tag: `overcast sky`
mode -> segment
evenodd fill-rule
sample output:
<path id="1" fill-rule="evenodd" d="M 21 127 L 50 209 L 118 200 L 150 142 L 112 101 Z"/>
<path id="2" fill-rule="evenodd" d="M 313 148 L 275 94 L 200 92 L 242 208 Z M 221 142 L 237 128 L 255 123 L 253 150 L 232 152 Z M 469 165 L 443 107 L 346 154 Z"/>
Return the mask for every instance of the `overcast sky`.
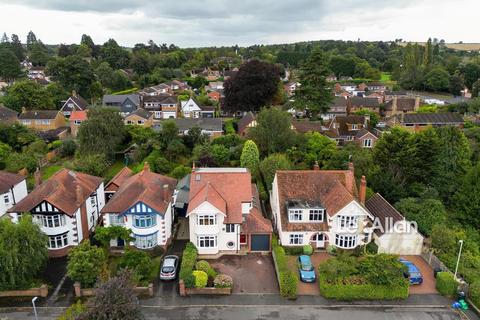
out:
<path id="1" fill-rule="evenodd" d="M 182 47 L 262 44 L 281 43 L 323 39 L 362 40 L 393 40 L 399 38 L 411 41 L 424 41 L 429 37 L 444 39 L 448 42 L 480 42 L 478 35 L 480 0 L 277 0 L 186 0 L 180 1 L 150 0 L 0 0 L 0 33 L 18 34 L 23 42 L 29 30 L 33 30 L 37 37 L 47 44 L 68 43 L 78 43 L 82 34 L 89 34 L 97 44 L 113 38 L 122 45 L 129 46 L 151 39 L 158 43 L 174 43 Z"/>

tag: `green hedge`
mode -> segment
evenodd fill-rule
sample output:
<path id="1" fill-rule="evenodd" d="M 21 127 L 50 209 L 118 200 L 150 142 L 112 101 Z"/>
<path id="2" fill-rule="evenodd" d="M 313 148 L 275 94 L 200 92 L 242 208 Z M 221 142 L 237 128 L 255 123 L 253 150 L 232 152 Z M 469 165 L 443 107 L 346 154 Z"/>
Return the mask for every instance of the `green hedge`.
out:
<path id="1" fill-rule="evenodd" d="M 369 284 L 358 285 L 346 284 L 329 284 L 323 276 L 319 276 L 319 284 L 321 295 L 326 298 L 346 301 L 355 300 L 383 300 L 406 299 L 408 296 L 409 290 L 409 286 L 406 281 L 403 285 L 391 286 L 385 286 Z"/>
<path id="2" fill-rule="evenodd" d="M 207 260 L 202 260 L 197 262 L 196 261 L 195 268 L 197 270 L 204 271 L 208 276 L 208 277 L 213 279 L 214 278 L 217 276 L 217 273 L 210 265 Z"/>
<path id="3" fill-rule="evenodd" d="M 480 281 L 478 281 L 471 284 L 470 283 L 469 290 L 469 297 L 472 303 L 478 308 L 480 308 Z"/>
<path id="4" fill-rule="evenodd" d="M 196 279 L 192 275 L 193 270 L 197 259 L 198 251 L 193 243 L 189 242 L 186 246 L 183 252 L 181 266 L 179 276 L 180 279 L 184 281 L 186 288 L 192 288 Z M 193 282 L 192 280 L 193 277 Z"/>
<path id="5" fill-rule="evenodd" d="M 312 246 L 313 245 L 308 244 L 303 246 L 303 254 L 305 255 L 309 255 L 309 256 L 313 254 L 314 250 Z"/>
<path id="6" fill-rule="evenodd" d="M 284 272 L 280 272 L 280 292 L 283 297 L 287 297 L 290 299 L 295 299 L 297 296 L 297 292 L 298 278 L 296 274 L 292 271 L 282 271 Z"/>
<path id="7" fill-rule="evenodd" d="M 436 288 L 439 292 L 441 294 L 445 296 L 455 296 L 457 292 L 458 285 L 457 281 L 453 279 L 453 274 L 449 272 L 439 272 L 438 274 L 437 272 L 436 283 Z"/>
<path id="8" fill-rule="evenodd" d="M 303 246 L 294 246 L 290 247 L 284 247 L 285 253 L 288 255 L 299 255 L 303 254 L 304 250 Z"/>

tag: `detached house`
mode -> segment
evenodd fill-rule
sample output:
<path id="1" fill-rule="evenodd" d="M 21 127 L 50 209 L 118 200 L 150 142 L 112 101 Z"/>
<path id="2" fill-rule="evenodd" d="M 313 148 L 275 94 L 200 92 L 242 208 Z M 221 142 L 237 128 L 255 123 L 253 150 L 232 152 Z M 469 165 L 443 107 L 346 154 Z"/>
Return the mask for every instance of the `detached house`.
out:
<path id="1" fill-rule="evenodd" d="M 18 119 L 18 112 L 14 110 L 8 108 L 0 104 L 0 123 L 3 124 L 14 124 Z"/>
<path id="2" fill-rule="evenodd" d="M 205 106 L 201 105 L 196 101 L 192 98 L 188 99 L 190 100 L 185 101 L 181 101 L 181 111 L 184 118 L 213 118 L 215 115 L 215 107 L 213 106 Z"/>
<path id="3" fill-rule="evenodd" d="M 403 97 L 393 96 L 393 98 L 385 104 L 384 111 L 384 115 L 387 117 L 393 116 L 398 114 L 409 113 L 417 112 L 420 106 L 420 97 L 410 98 L 412 97 Z"/>
<path id="4" fill-rule="evenodd" d="M 23 109 L 22 113 L 18 116 L 18 121 L 22 124 L 29 128 L 39 131 L 46 131 L 58 129 L 66 126 L 66 121 L 63 113 L 57 110 L 32 110 L 28 111 Z"/>
<path id="5" fill-rule="evenodd" d="M 80 95 L 77 95 L 75 91 L 73 91 L 71 96 L 64 102 L 60 110 L 62 112 L 63 112 L 64 116 L 69 117 L 73 111 L 84 111 L 86 110 L 88 106 L 88 102 L 83 99 Z"/>
<path id="6" fill-rule="evenodd" d="M 315 248 L 325 248 L 330 245 L 344 249 L 352 249 L 371 242 L 372 229 L 367 226 L 373 217 L 364 206 L 366 191 L 366 181 L 363 176 L 359 194 L 357 190 L 352 164 L 350 170 L 319 170 L 317 165 L 314 170 L 277 171 L 274 179 L 270 198 L 274 223 L 279 235 L 279 240 L 283 246 L 301 246 L 310 244 Z"/>
<path id="7" fill-rule="evenodd" d="M 378 114 L 380 113 L 380 104 L 378 98 L 372 97 L 373 98 L 365 97 L 350 97 L 347 102 L 348 106 L 348 112 L 349 114 L 354 113 L 363 109 L 366 109 L 370 111 L 374 112 Z"/>
<path id="8" fill-rule="evenodd" d="M 187 213 L 189 220 L 190 241 L 195 244 L 200 255 L 213 255 L 220 252 L 234 254 L 242 252 L 261 251 L 270 251 L 270 244 L 272 229 L 270 221 L 263 217 L 260 206 L 256 186 L 251 184 L 251 174 L 246 168 L 194 168 L 191 174 L 190 183 L 189 201 Z"/>
<path id="9" fill-rule="evenodd" d="M 360 131 L 368 128 L 368 117 L 363 116 L 359 115 L 350 115 L 346 116 L 336 116 L 329 121 L 325 126 L 325 130 L 323 134 L 334 140 L 341 145 L 347 142 L 354 141 L 357 135 Z"/>
<path id="10" fill-rule="evenodd" d="M 254 127 L 257 125 L 255 115 L 250 111 L 249 111 L 238 121 L 238 125 L 237 126 L 238 130 L 237 131 L 240 136 L 245 137 L 247 134 L 250 128 Z"/>
<path id="11" fill-rule="evenodd" d="M 153 124 L 153 113 L 149 111 L 147 111 L 143 109 L 138 109 L 133 112 L 125 116 L 124 121 L 125 125 L 138 125 L 147 127 L 151 127 Z"/>
<path id="12" fill-rule="evenodd" d="M 5 171 L 0 171 L 0 220 L 9 209 L 28 195 L 27 189 L 26 178 L 21 175 L 12 173 Z"/>
<path id="13" fill-rule="evenodd" d="M 177 118 L 177 106 L 178 102 L 176 96 L 162 95 L 157 95 L 155 96 L 147 96 L 143 97 L 143 106 L 145 110 L 152 112 L 154 116 L 154 120 L 169 119 L 173 119 Z"/>
<path id="14" fill-rule="evenodd" d="M 71 111 L 69 121 L 70 125 L 70 129 L 72 137 L 76 137 L 81 124 L 88 118 L 87 113 L 86 109 L 85 111 Z"/>
<path id="15" fill-rule="evenodd" d="M 459 128 L 463 128 L 464 124 L 464 120 L 462 115 L 458 113 L 413 113 L 409 114 L 399 114 L 394 116 L 387 120 L 387 123 L 392 126 L 398 125 L 410 131 L 419 132 L 428 128 L 431 127 L 454 126 Z"/>
<path id="16" fill-rule="evenodd" d="M 175 201 L 175 190 L 176 180 L 150 171 L 146 162 L 144 168 L 140 173 L 133 175 L 132 171 L 123 170 L 107 184 L 107 189 L 112 190 L 118 188 L 102 210 L 103 222 L 105 226 L 119 225 L 132 230 L 132 236 L 135 240 L 131 244 L 140 249 L 150 249 L 157 246 L 167 246 L 170 240 L 172 230 L 173 212 L 173 205 Z M 111 246 L 118 247 L 123 247 L 125 244 L 122 239 L 116 239 L 111 241 Z"/>
<path id="17" fill-rule="evenodd" d="M 110 107 L 118 109 L 119 113 L 123 115 L 126 115 L 133 112 L 139 108 L 141 104 L 140 103 L 140 96 L 137 94 L 130 94 L 126 95 L 103 95 L 103 106 Z"/>
<path id="18" fill-rule="evenodd" d="M 38 186 L 22 200 L 8 210 L 13 222 L 18 222 L 24 212 L 28 212 L 32 215 L 33 221 L 39 224 L 42 230 L 49 238 L 48 243 L 49 255 L 53 257 L 65 256 L 71 247 L 76 246 L 82 241 L 88 238 L 98 224 L 100 212 L 105 204 L 103 178 L 97 177 L 65 169 L 61 169 L 49 179 Z"/>

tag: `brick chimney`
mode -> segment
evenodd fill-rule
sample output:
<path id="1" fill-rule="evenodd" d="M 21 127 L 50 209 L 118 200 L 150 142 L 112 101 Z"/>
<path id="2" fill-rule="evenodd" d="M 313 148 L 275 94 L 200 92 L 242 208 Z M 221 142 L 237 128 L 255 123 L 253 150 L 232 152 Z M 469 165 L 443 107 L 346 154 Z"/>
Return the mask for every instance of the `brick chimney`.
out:
<path id="1" fill-rule="evenodd" d="M 361 178 L 359 194 L 359 199 L 362 204 L 365 204 L 366 194 L 367 183 L 366 178 L 367 177 L 363 176 Z"/>
<path id="2" fill-rule="evenodd" d="M 78 96 L 77 95 L 76 91 L 74 90 L 72 90 L 72 94 L 70 94 L 74 97 Z"/>
<path id="3" fill-rule="evenodd" d="M 150 171 L 150 167 L 147 161 L 145 161 L 144 164 L 143 170 L 146 171 Z"/>
<path id="4" fill-rule="evenodd" d="M 37 167 L 35 172 L 34 173 L 34 187 L 37 188 L 42 182 L 42 178 L 41 173 L 39 168 Z"/>
<path id="5" fill-rule="evenodd" d="M 420 97 L 418 96 L 416 96 L 415 101 L 414 110 L 416 113 L 419 109 L 420 105 Z"/>
<path id="6" fill-rule="evenodd" d="M 195 172 L 196 167 L 195 166 L 195 161 L 193 161 L 192 164 L 192 170 L 191 171 L 192 173 Z"/>
<path id="7" fill-rule="evenodd" d="M 168 203 L 169 201 L 169 186 L 168 184 L 164 184 L 163 187 L 163 197 L 164 201 Z"/>
<path id="8" fill-rule="evenodd" d="M 315 161 L 315 163 L 313 167 L 314 172 L 315 171 L 319 171 L 320 169 L 318 162 L 319 161 Z"/>
<path id="9" fill-rule="evenodd" d="M 22 107 L 21 111 L 22 109 L 22 113 L 26 113 L 27 111 L 26 107 Z"/>
<path id="10" fill-rule="evenodd" d="M 348 170 L 352 171 L 353 173 L 354 171 L 354 166 L 353 162 L 349 162 L 348 165 Z"/>

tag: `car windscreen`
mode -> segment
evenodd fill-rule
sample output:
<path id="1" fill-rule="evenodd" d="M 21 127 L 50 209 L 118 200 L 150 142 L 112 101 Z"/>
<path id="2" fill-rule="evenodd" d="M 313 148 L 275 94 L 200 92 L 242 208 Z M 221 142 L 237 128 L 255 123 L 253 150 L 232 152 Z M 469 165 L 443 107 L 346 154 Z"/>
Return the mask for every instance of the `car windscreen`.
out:
<path id="1" fill-rule="evenodd" d="M 417 272 L 410 272 L 410 277 L 413 278 L 420 278 L 421 276 L 421 274 Z"/>
<path id="2" fill-rule="evenodd" d="M 301 267 L 302 270 L 305 271 L 311 271 L 313 270 L 313 266 L 310 264 L 302 264 Z"/>
<path id="3" fill-rule="evenodd" d="M 164 267 L 162 269 L 163 274 L 164 273 L 170 273 L 174 271 L 174 267 L 168 266 Z"/>

